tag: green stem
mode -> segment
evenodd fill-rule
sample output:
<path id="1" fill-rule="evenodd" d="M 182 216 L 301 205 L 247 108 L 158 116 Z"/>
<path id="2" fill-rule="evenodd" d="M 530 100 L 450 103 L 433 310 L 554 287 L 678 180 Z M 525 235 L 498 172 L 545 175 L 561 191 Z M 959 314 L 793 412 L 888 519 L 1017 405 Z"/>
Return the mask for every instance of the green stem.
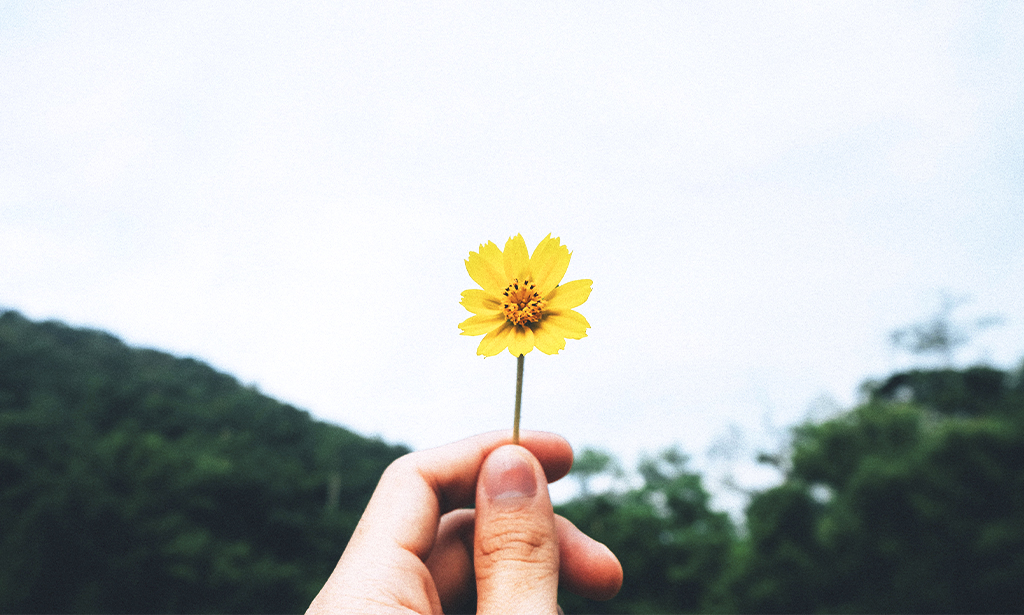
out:
<path id="1" fill-rule="evenodd" d="M 519 433 L 521 409 L 522 389 L 524 366 L 524 355 L 519 355 L 517 359 L 516 389 L 514 419 L 512 443 L 518 446 L 519 442 Z"/>

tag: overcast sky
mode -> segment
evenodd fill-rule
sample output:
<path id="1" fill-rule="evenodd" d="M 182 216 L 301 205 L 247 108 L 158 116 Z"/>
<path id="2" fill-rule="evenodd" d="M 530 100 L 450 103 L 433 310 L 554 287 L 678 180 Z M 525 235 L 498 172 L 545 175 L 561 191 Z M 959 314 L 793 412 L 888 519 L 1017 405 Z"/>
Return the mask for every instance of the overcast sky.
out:
<path id="1" fill-rule="evenodd" d="M 401 3 L 387 2 L 288 3 L 284 2 L 0 2 L 0 306 L 112 332 L 127 342 L 199 358 L 284 401 L 363 433 L 422 448 L 511 425 L 516 360 L 507 353 L 486 360 L 474 354 L 480 338 L 458 336 L 460 291 L 473 287 L 463 260 L 482 243 L 523 233 L 531 248 L 550 231 L 574 252 L 566 280 L 592 278 L 594 294 L 579 310 L 591 322 L 590 336 L 549 357 L 534 351 L 526 359 L 523 426 L 560 432 L 575 445 L 605 448 L 627 459 L 677 442 L 701 464 L 708 448 L 737 426 L 751 450 L 817 408 L 853 405 L 860 382 L 916 363 L 888 346 L 888 332 L 934 315 L 943 291 L 972 298 L 955 317 L 1003 316 L 1004 324 L 977 337 L 956 360 L 1015 367 L 1024 351 L 1024 2 L 719 2 Z"/>

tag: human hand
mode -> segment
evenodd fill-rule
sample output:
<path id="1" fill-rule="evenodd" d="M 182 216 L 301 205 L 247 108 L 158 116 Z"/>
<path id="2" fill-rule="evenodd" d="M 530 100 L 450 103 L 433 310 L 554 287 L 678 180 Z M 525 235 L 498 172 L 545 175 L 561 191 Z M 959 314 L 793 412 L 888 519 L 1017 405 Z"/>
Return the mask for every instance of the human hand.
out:
<path id="1" fill-rule="evenodd" d="M 492 615 L 507 613 L 555 613 L 558 583 L 584 597 L 600 600 L 615 596 L 622 583 L 622 569 L 616 557 L 603 545 L 586 536 L 569 521 L 553 513 L 546 484 L 564 476 L 572 464 L 572 451 L 565 439 L 544 432 L 522 432 L 520 446 L 508 445 L 508 432 L 491 432 L 441 447 L 403 456 L 386 469 L 337 567 L 311 605 L 308 613 L 442 613 L 442 608 L 472 610 L 474 596 L 478 613 Z M 475 510 L 464 508 L 475 502 Z"/>

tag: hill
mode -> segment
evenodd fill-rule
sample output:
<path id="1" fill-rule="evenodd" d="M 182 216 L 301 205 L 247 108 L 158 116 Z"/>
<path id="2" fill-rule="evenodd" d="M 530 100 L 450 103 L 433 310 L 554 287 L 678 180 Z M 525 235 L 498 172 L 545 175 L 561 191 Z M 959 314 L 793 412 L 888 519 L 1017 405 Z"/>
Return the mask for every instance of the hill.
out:
<path id="1" fill-rule="evenodd" d="M 303 611 L 333 569 L 384 467 L 408 449 L 363 437 L 341 427 L 317 421 L 306 412 L 270 398 L 199 361 L 147 349 L 132 348 L 105 332 L 70 327 L 58 322 L 34 322 L 13 311 L 0 312 L 0 612 L 282 612 Z"/>

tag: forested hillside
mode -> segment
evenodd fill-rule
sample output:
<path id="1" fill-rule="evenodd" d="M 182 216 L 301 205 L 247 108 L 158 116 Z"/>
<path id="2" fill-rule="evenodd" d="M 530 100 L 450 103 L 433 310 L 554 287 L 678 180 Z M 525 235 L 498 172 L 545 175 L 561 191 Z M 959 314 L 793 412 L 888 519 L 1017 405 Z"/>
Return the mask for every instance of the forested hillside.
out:
<path id="1" fill-rule="evenodd" d="M 727 610 L 756 612 L 995 613 L 1020 612 L 1024 605 L 1024 387 L 1020 371 L 1013 375 L 986 366 L 962 370 L 943 369 L 896 374 L 880 385 L 868 384 L 868 402 L 830 421 L 796 427 L 783 484 L 756 495 L 747 510 L 748 536 L 723 583 L 722 601 Z"/>
<path id="2" fill-rule="evenodd" d="M 107 333 L 72 328 L 56 322 L 35 323 L 12 311 L 0 314 L 0 612 L 302 612 L 333 569 L 384 467 L 407 449 L 364 438 L 340 427 L 313 420 L 307 413 L 269 398 L 198 361 L 174 357 L 158 351 L 130 348 Z"/>
<path id="3" fill-rule="evenodd" d="M 723 514 L 711 511 L 699 476 L 687 469 L 685 457 L 673 450 L 643 462 L 638 470 L 642 486 L 599 493 L 586 492 L 559 509 L 620 556 L 626 576 L 621 594 L 608 603 L 587 602 L 568 595 L 561 597 L 567 612 L 608 613 L 1010 613 L 1024 610 L 1024 368 L 1012 374 L 986 366 L 966 369 L 913 370 L 865 386 L 866 402 L 829 420 L 796 426 L 788 450 L 760 456 L 780 471 L 782 484 L 751 495 L 743 527 L 734 530 Z M 586 478 L 615 471 L 614 460 L 591 453 L 601 463 L 585 465 Z"/>

